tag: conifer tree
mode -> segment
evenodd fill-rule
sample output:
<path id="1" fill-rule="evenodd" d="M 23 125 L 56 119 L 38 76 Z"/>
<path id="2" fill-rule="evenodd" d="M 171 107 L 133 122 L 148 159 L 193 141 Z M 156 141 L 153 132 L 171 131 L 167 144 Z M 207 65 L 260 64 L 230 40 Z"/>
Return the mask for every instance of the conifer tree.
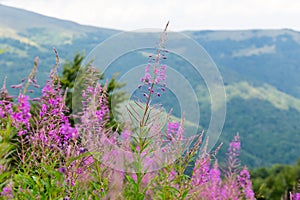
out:
<path id="1" fill-rule="evenodd" d="M 85 78 L 80 76 L 87 76 L 88 74 L 79 72 L 81 70 L 88 71 L 86 70 L 92 63 L 88 63 L 83 67 L 83 61 L 85 57 L 83 54 L 79 54 L 77 53 L 74 57 L 73 61 L 64 64 L 62 74 L 60 78 L 62 88 L 64 91 L 68 88 L 66 99 L 66 104 L 71 114 L 72 112 L 72 102 L 81 100 L 81 94 L 73 94 L 75 83 L 75 81 L 81 81 Z M 119 120 L 112 114 L 120 114 L 117 111 L 120 105 L 126 98 L 125 92 L 117 91 L 122 88 L 126 84 L 117 82 L 117 75 L 114 75 L 109 81 L 108 79 L 107 88 L 108 104 L 110 112 L 109 123 L 108 121 L 107 125 L 115 130 L 119 127 L 121 130 L 122 125 L 117 122 Z M 97 76 L 99 80 L 105 81 L 105 77 L 103 73 L 99 71 Z M 77 89 L 76 89 L 76 91 L 82 91 Z M 112 101 L 114 104 L 112 107 Z M 82 84 L 77 84 L 80 85 Z"/>

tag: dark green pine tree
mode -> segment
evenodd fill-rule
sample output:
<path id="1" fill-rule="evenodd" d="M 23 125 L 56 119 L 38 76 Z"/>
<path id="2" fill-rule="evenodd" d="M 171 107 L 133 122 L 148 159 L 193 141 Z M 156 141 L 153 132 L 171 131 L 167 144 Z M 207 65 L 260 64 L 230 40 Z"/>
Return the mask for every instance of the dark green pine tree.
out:
<path id="1" fill-rule="evenodd" d="M 73 61 L 65 63 L 63 67 L 62 75 L 60 77 L 61 85 L 64 92 L 68 88 L 66 99 L 66 105 L 72 114 L 72 102 L 77 101 L 80 105 L 81 94 L 73 94 L 73 90 L 75 85 L 75 81 L 79 82 L 84 80 L 86 78 L 83 76 L 89 76 L 85 73 L 80 73 L 80 70 L 88 71 L 86 69 L 91 65 L 88 62 L 85 66 L 81 66 L 85 57 L 83 54 L 76 54 Z M 109 81 L 108 79 L 107 88 L 108 105 L 110 112 L 110 117 L 107 125 L 109 128 L 113 128 L 113 130 L 118 130 L 116 129 L 122 130 L 122 123 L 121 125 L 113 114 L 121 114 L 117 112 L 121 103 L 127 99 L 125 93 L 120 90 L 125 84 L 124 83 L 120 83 L 116 81 L 117 76 L 115 74 Z M 103 73 L 98 72 L 97 76 L 98 80 L 104 80 L 105 77 Z M 76 87 L 78 87 L 82 86 L 82 84 L 77 84 Z M 82 91 L 77 88 L 76 91 Z M 72 123 L 75 122 L 71 119 Z M 112 104 L 113 101 L 113 106 Z"/>

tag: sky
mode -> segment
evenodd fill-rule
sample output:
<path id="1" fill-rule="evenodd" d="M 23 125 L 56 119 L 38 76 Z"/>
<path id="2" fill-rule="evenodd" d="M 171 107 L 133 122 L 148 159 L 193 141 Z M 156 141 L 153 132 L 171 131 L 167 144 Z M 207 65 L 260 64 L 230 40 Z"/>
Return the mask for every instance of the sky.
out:
<path id="1" fill-rule="evenodd" d="M 49 16 L 74 21 L 81 24 L 109 28 L 124 30 L 133 30 L 145 28 L 163 28 L 167 21 L 170 20 L 169 30 L 177 31 L 186 30 L 209 30 L 264 29 L 270 29 L 287 28 L 300 31 L 300 0 L 0 0 L 1 4 L 25 9 Z"/>

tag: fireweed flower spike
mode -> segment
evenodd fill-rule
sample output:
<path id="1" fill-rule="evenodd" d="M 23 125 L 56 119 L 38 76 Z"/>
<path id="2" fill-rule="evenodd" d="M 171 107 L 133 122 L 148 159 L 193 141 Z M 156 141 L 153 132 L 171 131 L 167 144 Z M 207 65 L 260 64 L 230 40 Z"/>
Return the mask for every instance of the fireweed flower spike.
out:
<path id="1" fill-rule="evenodd" d="M 0 107 L 0 115 L 2 118 L 6 116 L 9 116 L 12 121 L 12 125 L 18 130 L 18 135 L 20 136 L 26 134 L 30 128 L 30 124 L 29 121 L 31 117 L 30 110 L 30 108 L 29 97 L 24 95 L 20 93 L 17 99 L 17 103 L 13 103 L 12 98 L 8 93 L 8 92 L 6 88 L 6 78 L 5 78 L 3 86 L 1 90 Z M 14 88 L 18 88 L 20 87 L 16 87 Z"/>
<path id="2" fill-rule="evenodd" d="M 21 136 L 26 134 L 31 131 L 30 130 L 30 122 L 31 116 L 30 109 L 29 96 L 25 95 L 27 89 L 30 84 L 30 80 L 35 77 L 35 75 L 37 68 L 38 63 L 38 59 L 36 57 L 34 64 L 33 70 L 32 70 L 30 75 L 29 75 L 27 84 L 26 85 L 23 93 L 20 92 L 17 98 L 17 103 L 13 103 L 12 101 L 12 97 L 8 94 L 8 92 L 6 88 L 6 78 L 5 78 L 3 86 L 1 90 L 1 102 L 0 104 L 4 105 L 5 111 L 6 109 L 7 114 L 9 114 L 13 123 L 12 124 L 18 131 L 18 136 Z M 18 89 L 22 89 L 23 87 L 23 83 L 21 83 L 17 85 L 12 85 L 11 88 Z M 4 116 L 3 108 L 0 107 L 0 116 Z M 35 83 L 36 85 L 36 81 L 34 81 Z M 12 108 L 15 107 L 15 109 Z"/>
<path id="3" fill-rule="evenodd" d="M 252 189 L 252 184 L 250 179 L 250 175 L 248 170 L 245 166 L 244 168 L 240 173 L 238 176 L 238 181 L 246 198 L 246 199 L 253 200 L 255 199 L 253 190 Z"/>
<path id="4" fill-rule="evenodd" d="M 169 23 L 170 22 L 168 22 L 165 27 L 164 31 L 161 35 L 159 45 L 157 49 L 156 56 L 154 59 L 152 55 L 149 56 L 150 59 L 145 67 L 145 73 L 144 77 L 141 78 L 141 81 L 144 86 L 148 88 L 148 91 L 151 95 L 146 97 L 148 99 L 152 97 L 150 96 L 154 93 L 154 86 L 157 85 L 161 85 L 164 87 L 161 87 L 160 91 L 165 91 L 166 83 L 165 84 L 166 78 L 166 73 L 165 75 L 166 69 L 166 65 L 162 64 L 162 60 L 167 58 L 166 57 L 163 53 L 168 51 L 164 49 L 164 43 L 166 42 L 167 38 L 167 33 L 166 33 Z M 159 91 L 156 92 L 157 96 L 161 96 L 160 95 Z M 141 85 L 139 85 L 138 88 L 141 88 Z"/>
<path id="5" fill-rule="evenodd" d="M 39 117 L 37 121 L 39 125 L 35 131 L 35 135 L 32 136 L 32 141 L 36 142 L 40 141 L 43 146 L 52 146 L 62 148 L 68 147 L 69 142 L 77 138 L 78 134 L 77 129 L 71 126 L 69 119 L 64 113 L 69 113 L 65 105 L 64 99 L 60 85 L 57 73 L 57 68 L 59 68 L 59 64 L 58 60 L 53 68 L 50 73 L 50 78 L 42 90 L 42 95 L 39 101 L 40 106 Z M 29 80 L 34 76 L 35 71 L 37 67 L 37 58 L 36 60 L 34 69 Z M 57 59 L 59 55 L 56 54 Z"/>
<path id="6" fill-rule="evenodd" d="M 30 128 L 30 123 L 29 121 L 31 117 L 30 110 L 29 96 L 24 96 L 23 94 L 19 94 L 18 98 L 18 102 L 16 111 L 12 114 L 13 124 L 19 130 L 18 133 L 19 136 L 26 134 L 27 132 Z M 25 128 L 21 128 L 24 124 Z"/>

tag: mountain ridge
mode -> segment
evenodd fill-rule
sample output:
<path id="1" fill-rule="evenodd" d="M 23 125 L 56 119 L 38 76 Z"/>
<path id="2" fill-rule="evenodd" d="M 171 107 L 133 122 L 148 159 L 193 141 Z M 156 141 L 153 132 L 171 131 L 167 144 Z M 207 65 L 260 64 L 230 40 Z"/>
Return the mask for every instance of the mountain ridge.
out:
<path id="1" fill-rule="evenodd" d="M 112 30 L 113 31 L 118 31 L 118 30 L 103 28 L 89 25 L 85 25 L 78 23 L 74 21 L 56 18 L 57 17 L 48 16 L 31 11 L 19 8 L 17 8 L 5 5 L 0 3 L 0 12 L 2 16 L 7 16 L 5 17 L 12 15 L 17 16 L 22 19 L 22 17 L 20 16 L 26 15 L 27 18 L 29 14 L 30 15 L 35 18 L 35 20 L 41 21 L 42 20 L 53 22 L 58 23 L 56 22 L 61 22 L 65 25 L 70 25 L 65 28 L 68 28 L 73 27 L 77 28 L 81 27 L 89 29 L 84 31 L 96 31 L 100 29 Z M 13 26 L 16 24 L 10 23 L 10 21 L 4 18 L 2 18 L 2 23 L 6 21 L 7 22 L 9 22 L 5 24 L 9 26 Z M 19 25 L 14 28 L 16 29 L 20 29 L 20 25 L 18 24 Z M 27 24 L 23 25 L 21 27 L 23 30 L 25 25 Z M 36 21 L 32 21 L 32 23 L 36 23 Z M 55 26 L 57 26 L 57 24 L 52 24 Z M 35 25 L 37 24 L 32 24 Z"/>

